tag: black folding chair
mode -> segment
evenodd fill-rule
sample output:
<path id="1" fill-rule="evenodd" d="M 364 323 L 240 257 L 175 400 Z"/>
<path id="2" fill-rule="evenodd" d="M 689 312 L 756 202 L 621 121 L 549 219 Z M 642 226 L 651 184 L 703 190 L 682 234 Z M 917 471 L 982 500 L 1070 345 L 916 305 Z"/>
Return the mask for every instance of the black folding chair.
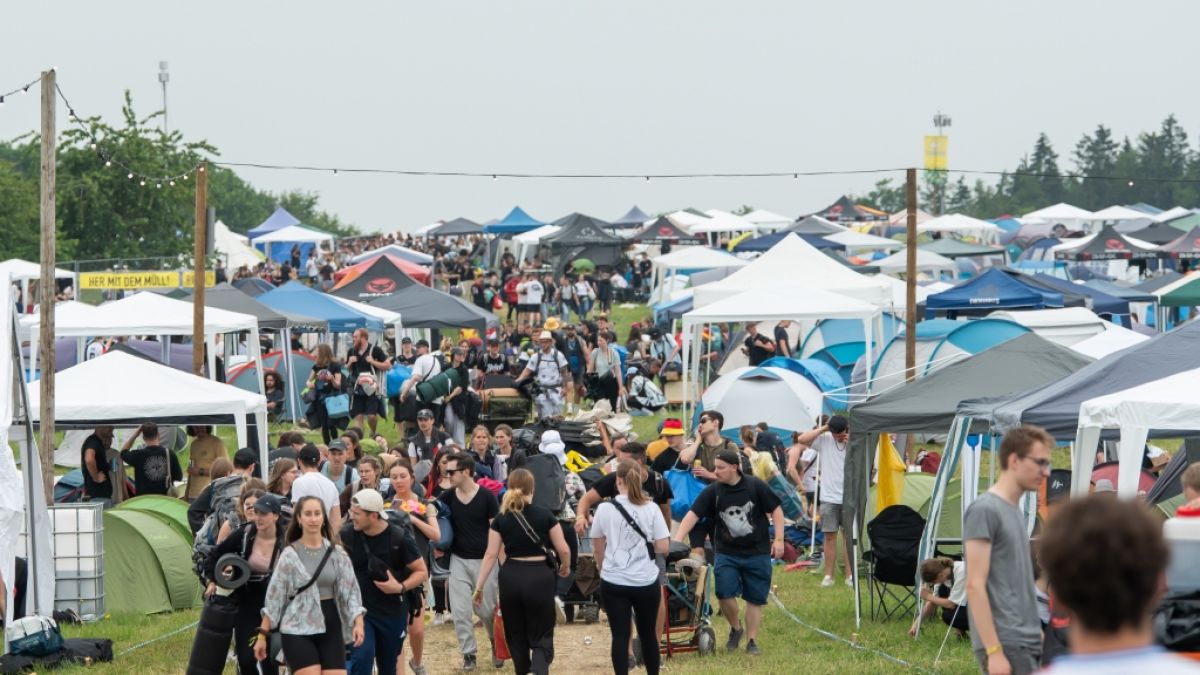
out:
<path id="1" fill-rule="evenodd" d="M 863 556 L 869 565 L 868 584 L 872 619 L 885 621 L 896 615 L 913 614 L 916 609 L 916 597 L 915 590 L 919 543 L 926 522 L 916 511 L 905 505 L 892 505 L 881 512 L 866 526 L 872 549 Z"/>

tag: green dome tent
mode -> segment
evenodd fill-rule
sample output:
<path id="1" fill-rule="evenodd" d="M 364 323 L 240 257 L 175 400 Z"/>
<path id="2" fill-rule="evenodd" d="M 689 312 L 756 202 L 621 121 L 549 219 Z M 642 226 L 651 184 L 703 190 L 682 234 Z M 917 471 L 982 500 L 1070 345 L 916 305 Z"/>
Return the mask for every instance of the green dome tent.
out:
<path id="1" fill-rule="evenodd" d="M 187 502 L 176 498 L 160 495 L 143 495 L 123 502 L 114 508 L 118 509 L 152 513 L 176 530 L 186 542 L 190 545 L 193 539 L 187 519 Z"/>
<path id="2" fill-rule="evenodd" d="M 199 584 L 192 570 L 190 539 L 181 535 L 172 516 L 157 511 L 132 508 L 115 508 L 104 512 L 105 576 L 105 596 L 107 608 L 115 612 L 125 611 L 149 614 L 198 607 L 202 604 Z"/>

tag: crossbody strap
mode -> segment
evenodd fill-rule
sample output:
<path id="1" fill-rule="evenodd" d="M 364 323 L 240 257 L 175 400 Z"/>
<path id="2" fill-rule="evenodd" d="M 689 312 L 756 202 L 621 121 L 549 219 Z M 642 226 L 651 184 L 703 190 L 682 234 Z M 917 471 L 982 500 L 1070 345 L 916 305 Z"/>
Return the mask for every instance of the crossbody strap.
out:
<path id="1" fill-rule="evenodd" d="M 650 538 L 640 527 L 625 508 L 614 498 L 607 500 L 617 509 L 624 519 L 641 538 L 649 545 L 654 544 Z"/>
<path id="2" fill-rule="evenodd" d="M 327 548 L 311 578 L 294 593 L 289 600 L 289 602 L 297 596 L 310 588 L 319 578 L 328 560 L 331 556 L 333 546 L 331 543 Z M 285 605 L 284 611 L 285 613 L 287 608 Z M 281 617 L 282 620 L 282 612 Z"/>
<path id="3" fill-rule="evenodd" d="M 551 549 L 541 537 L 535 532 L 522 513 L 513 510 L 511 513 L 529 538 L 540 547 L 545 555 L 549 558 L 553 557 Z"/>

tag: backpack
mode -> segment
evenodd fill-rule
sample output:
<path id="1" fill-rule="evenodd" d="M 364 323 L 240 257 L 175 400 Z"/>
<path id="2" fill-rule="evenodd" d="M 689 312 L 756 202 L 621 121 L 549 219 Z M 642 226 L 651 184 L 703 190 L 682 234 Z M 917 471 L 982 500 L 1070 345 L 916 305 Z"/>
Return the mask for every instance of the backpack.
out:
<path id="1" fill-rule="evenodd" d="M 556 456 L 548 454 L 539 454 L 528 457 L 524 468 L 531 472 L 534 478 L 534 493 L 532 503 L 545 508 L 556 514 L 560 512 L 566 502 L 565 470 Z"/>
<path id="2" fill-rule="evenodd" d="M 203 579 L 203 569 L 209 555 L 216 547 L 218 534 L 222 525 L 235 516 L 238 497 L 246 477 L 239 475 L 231 475 L 214 481 L 211 485 L 210 511 L 196 534 L 193 549 L 193 561 L 197 575 Z"/>

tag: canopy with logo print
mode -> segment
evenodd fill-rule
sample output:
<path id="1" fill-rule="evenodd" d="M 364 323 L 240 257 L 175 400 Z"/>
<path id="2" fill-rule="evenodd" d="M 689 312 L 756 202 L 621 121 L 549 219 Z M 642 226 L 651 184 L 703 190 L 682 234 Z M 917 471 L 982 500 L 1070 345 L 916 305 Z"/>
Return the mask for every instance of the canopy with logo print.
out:
<path id="1" fill-rule="evenodd" d="M 1120 233 L 1112 226 L 1106 226 L 1098 233 L 1075 241 L 1069 240 L 1054 249 L 1056 260 L 1075 260 L 1079 261 L 1100 260 L 1112 260 L 1151 259 L 1159 257 L 1152 244 Z"/>
<path id="2" fill-rule="evenodd" d="M 398 290 L 402 276 L 428 286 L 430 273 L 429 268 L 416 264 L 392 255 L 383 255 L 343 269 L 335 273 L 336 284 L 331 293 L 350 300 L 367 301 L 372 298 L 388 295 Z"/>
<path id="3" fill-rule="evenodd" d="M 669 216 L 661 216 L 653 222 L 629 237 L 628 241 L 643 244 L 655 244 L 668 243 L 680 245 L 699 244 L 705 243 L 703 237 L 688 233 L 682 226 Z"/>
<path id="4" fill-rule="evenodd" d="M 1179 236 L 1172 241 L 1159 247 L 1158 251 L 1168 257 L 1180 259 L 1200 259 L 1200 227 L 1194 227 L 1189 231 Z"/>

